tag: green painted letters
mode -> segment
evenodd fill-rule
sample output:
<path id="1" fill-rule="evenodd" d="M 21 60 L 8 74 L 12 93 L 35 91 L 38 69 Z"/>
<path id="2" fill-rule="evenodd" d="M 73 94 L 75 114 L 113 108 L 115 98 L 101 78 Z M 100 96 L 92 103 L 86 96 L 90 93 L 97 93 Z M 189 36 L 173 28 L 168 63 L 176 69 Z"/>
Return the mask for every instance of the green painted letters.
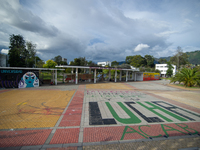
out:
<path id="1" fill-rule="evenodd" d="M 175 123 L 179 127 L 192 134 L 198 134 L 198 131 L 195 130 L 194 129 L 188 128 L 188 125 L 185 124 L 182 124 L 182 123 Z M 194 133 L 190 132 L 189 130 L 192 130 L 195 131 Z M 180 125 L 184 125 L 184 127 Z M 188 130 L 188 129 L 190 129 Z"/>
<path id="2" fill-rule="evenodd" d="M 126 124 L 140 123 L 141 121 L 138 117 L 133 114 L 129 109 L 120 102 L 117 102 L 117 104 L 131 117 L 129 118 L 120 118 L 113 108 L 110 104 L 109 102 L 105 102 L 110 111 L 115 119 L 120 122 Z"/>
<path id="3" fill-rule="evenodd" d="M 154 110 L 155 109 L 157 109 L 175 118 L 181 121 L 188 121 L 186 119 L 179 116 L 164 109 L 151 103 L 152 102 L 145 102 L 145 103 L 150 105 L 153 107 L 149 107 L 145 105 L 140 102 L 137 102 L 138 104 L 144 107 L 150 111 L 154 113 L 159 116 L 165 120 L 169 122 L 174 122 L 172 120 L 159 113 Z"/>
<path id="4" fill-rule="evenodd" d="M 141 127 L 143 126 L 152 127 L 148 125 L 142 125 L 140 126 L 138 127 L 140 131 L 144 134 L 149 137 L 159 137 L 163 135 L 160 134 L 156 136 L 152 136 L 147 134 L 141 130 Z"/>
<path id="5" fill-rule="evenodd" d="M 170 126 L 169 126 L 162 124 L 161 125 L 162 129 L 168 137 L 170 135 L 166 132 L 169 131 L 178 131 L 178 132 L 186 134 L 186 133 L 183 132 Z M 166 129 L 166 127 L 168 128 L 170 129 Z"/>
<path id="6" fill-rule="evenodd" d="M 128 126 L 127 125 L 124 129 L 122 136 L 120 140 L 123 140 L 125 135 L 125 134 L 130 133 L 136 133 L 146 138 L 149 138 L 147 137 L 138 131 Z M 133 131 L 127 132 L 125 132 L 129 129 L 128 128 L 132 130 Z"/>

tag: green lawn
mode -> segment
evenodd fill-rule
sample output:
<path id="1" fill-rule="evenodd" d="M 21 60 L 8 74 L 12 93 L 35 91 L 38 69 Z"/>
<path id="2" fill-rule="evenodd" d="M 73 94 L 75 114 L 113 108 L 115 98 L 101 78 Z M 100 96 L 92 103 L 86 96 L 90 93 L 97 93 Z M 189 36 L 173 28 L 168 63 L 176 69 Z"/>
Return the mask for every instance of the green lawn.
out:
<path id="1" fill-rule="evenodd" d="M 160 77 L 160 79 L 171 80 L 171 78 L 168 78 Z"/>
<path id="2" fill-rule="evenodd" d="M 182 84 L 173 84 L 181 87 L 182 87 L 194 89 L 199 89 L 200 87 L 186 87 Z"/>

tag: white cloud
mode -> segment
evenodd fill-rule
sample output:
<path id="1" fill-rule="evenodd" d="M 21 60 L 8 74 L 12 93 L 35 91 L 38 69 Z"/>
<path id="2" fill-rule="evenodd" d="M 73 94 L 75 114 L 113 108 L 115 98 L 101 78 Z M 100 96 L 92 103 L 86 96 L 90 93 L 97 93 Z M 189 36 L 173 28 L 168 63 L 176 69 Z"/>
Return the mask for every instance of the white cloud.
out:
<path id="1" fill-rule="evenodd" d="M 2 48 L 1 53 L 8 54 L 9 50 L 10 49 L 3 49 Z"/>
<path id="2" fill-rule="evenodd" d="M 77 57 L 84 56 L 96 62 L 99 61 L 116 60 L 118 61 L 125 60 L 126 56 L 135 55 L 144 55 L 149 54 L 155 57 L 162 56 L 171 55 L 170 46 L 175 47 L 180 46 L 184 48 L 189 45 L 195 47 L 200 47 L 199 39 L 200 31 L 200 20 L 197 19 L 199 12 L 199 0 L 193 0 L 193 3 L 186 0 L 180 2 L 176 0 L 172 1 L 156 1 L 156 4 L 148 0 L 140 1 L 133 1 L 129 0 L 125 1 L 121 0 L 116 1 L 112 0 L 108 1 L 104 0 L 89 0 L 77 2 L 72 0 L 56 0 L 58 1 L 47 0 L 21 1 L 17 0 L 1 0 L 0 11 L 0 50 L 9 48 L 9 35 L 16 34 L 22 35 L 26 41 L 31 41 L 37 44 L 37 53 L 42 60 L 47 60 L 59 55 L 66 58 L 70 61 Z M 145 44 L 138 44 L 140 43 L 147 43 Z M 91 41 L 93 41 L 91 46 Z"/>
<path id="3" fill-rule="evenodd" d="M 167 36 L 167 37 L 173 34 L 175 34 L 179 32 L 177 31 L 165 31 L 157 34 L 156 35 L 160 37 L 164 37 Z"/>
<path id="4" fill-rule="evenodd" d="M 140 51 L 144 49 L 151 47 L 150 46 L 146 44 L 138 44 L 135 48 L 134 50 L 135 52 Z"/>

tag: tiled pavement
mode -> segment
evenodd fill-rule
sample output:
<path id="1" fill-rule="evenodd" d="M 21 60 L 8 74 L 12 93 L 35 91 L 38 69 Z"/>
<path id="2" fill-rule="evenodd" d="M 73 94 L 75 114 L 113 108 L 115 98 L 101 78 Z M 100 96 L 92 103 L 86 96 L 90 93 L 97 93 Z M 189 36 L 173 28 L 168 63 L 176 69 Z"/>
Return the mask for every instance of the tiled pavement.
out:
<path id="1" fill-rule="evenodd" d="M 46 149 L 50 150 L 57 149 L 148 149 L 170 149 L 195 148 L 200 147 L 200 109 L 171 99 L 157 95 L 147 90 L 167 92 L 180 91 L 180 89 L 176 89 L 157 82 L 128 82 L 126 83 L 117 83 L 91 84 L 67 87 L 68 86 L 53 86 L 45 88 L 43 87 L 32 89 L 26 89 L 22 90 L 16 89 L 8 90 L 0 90 L 0 149 Z M 147 87 L 143 88 L 146 83 Z"/>

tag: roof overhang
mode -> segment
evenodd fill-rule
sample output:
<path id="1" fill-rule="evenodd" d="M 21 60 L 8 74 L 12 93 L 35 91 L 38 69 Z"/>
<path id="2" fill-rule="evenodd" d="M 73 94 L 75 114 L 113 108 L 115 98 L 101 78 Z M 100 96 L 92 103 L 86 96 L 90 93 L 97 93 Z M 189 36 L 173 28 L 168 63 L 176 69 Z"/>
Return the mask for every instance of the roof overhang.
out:
<path id="1" fill-rule="evenodd" d="M 66 70 L 64 69 L 50 68 L 31 68 L 17 67 L 0 67 L 0 69 L 17 69 L 30 70 Z"/>
<path id="2" fill-rule="evenodd" d="M 130 69 L 120 68 L 106 67 L 98 67 L 94 66 L 96 67 L 84 66 L 72 66 L 66 65 L 62 65 L 60 66 L 56 66 L 54 67 L 67 68 L 78 68 L 91 69 L 103 69 L 116 70 L 132 71 L 133 71 L 137 72 L 135 71 L 140 72 L 134 69 Z"/>

